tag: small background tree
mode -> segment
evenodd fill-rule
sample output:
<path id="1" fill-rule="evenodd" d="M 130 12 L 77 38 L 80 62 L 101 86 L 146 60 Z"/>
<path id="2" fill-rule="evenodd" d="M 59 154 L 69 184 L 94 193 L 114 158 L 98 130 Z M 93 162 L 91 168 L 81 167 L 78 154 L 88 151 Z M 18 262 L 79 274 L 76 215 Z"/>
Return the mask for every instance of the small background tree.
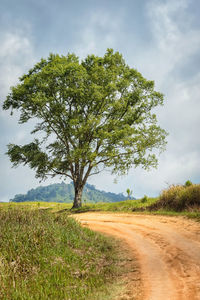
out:
<path id="1" fill-rule="evenodd" d="M 127 191 L 126 189 L 128 199 L 130 199 L 131 195 L 132 195 L 133 191 L 128 188 L 127 187 Z"/>
<path id="2" fill-rule="evenodd" d="M 157 125 L 156 115 L 152 112 L 154 108 L 163 104 L 163 95 L 154 90 L 154 82 L 146 80 L 138 71 L 128 66 L 121 55 L 109 48 L 103 57 L 89 55 L 82 61 L 74 54 L 62 56 L 52 54 L 46 59 L 42 59 L 26 74 L 21 77 L 19 84 L 12 88 L 3 105 L 4 110 L 11 109 L 11 115 L 15 109 L 20 112 L 19 123 L 25 123 L 34 118 L 37 123 L 31 134 L 42 133 L 39 137 L 28 144 L 24 145 L 9 144 L 7 153 L 14 167 L 23 164 L 35 170 L 37 178 L 44 179 L 48 176 L 64 176 L 70 178 L 74 184 L 75 195 L 73 207 L 80 207 L 83 189 L 88 177 L 97 174 L 105 168 L 111 169 L 114 174 L 126 174 L 132 166 L 141 166 L 146 169 L 157 166 L 157 157 L 152 153 L 153 149 L 163 150 L 165 146 L 166 132 Z"/>

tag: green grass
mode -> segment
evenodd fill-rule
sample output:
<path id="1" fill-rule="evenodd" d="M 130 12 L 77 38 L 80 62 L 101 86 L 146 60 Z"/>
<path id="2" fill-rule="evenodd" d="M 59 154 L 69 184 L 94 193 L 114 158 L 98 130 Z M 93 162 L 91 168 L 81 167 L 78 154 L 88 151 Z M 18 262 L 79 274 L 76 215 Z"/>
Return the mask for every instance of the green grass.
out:
<path id="1" fill-rule="evenodd" d="M 158 204 L 160 199 L 159 197 L 155 198 L 143 197 L 142 199 L 138 200 L 129 200 L 120 202 L 110 203 L 103 203 L 91 204 L 83 205 L 82 208 L 73 210 L 72 213 L 77 213 L 91 211 L 114 212 L 126 212 L 138 214 L 150 214 L 159 215 L 178 216 L 182 216 L 199 221 L 200 221 L 200 211 L 199 207 L 195 207 L 186 209 L 182 211 L 176 211 L 172 208 L 168 207 L 167 208 L 163 207 L 160 207 L 156 208 L 157 204 L 157 202 Z"/>
<path id="2" fill-rule="evenodd" d="M 165 190 L 161 193 L 160 197 L 154 198 L 150 198 L 145 195 L 142 199 L 136 200 L 131 200 L 119 202 L 111 203 L 106 203 L 88 204 L 79 209 L 74 210 L 74 212 L 95 211 L 101 211 L 124 212 L 129 212 L 160 215 L 177 216 L 183 216 L 194 219 L 200 222 L 200 184 L 191 184 L 180 185 L 176 186 L 174 185 Z"/>
<path id="3" fill-rule="evenodd" d="M 97 295 L 108 288 L 120 271 L 118 267 L 119 260 L 116 243 L 108 238 L 82 227 L 72 218 L 68 217 L 65 213 L 61 214 L 54 214 L 44 209 L 33 209 L 32 204 L 28 204 L 30 209 L 21 205 L 12 206 L 8 205 L 1 205 L 0 216 L 0 280 L 1 284 L 0 295 L 0 299 L 4 300 L 51 299 L 97 299 Z M 52 209 L 57 205 L 50 205 Z"/>
<path id="4" fill-rule="evenodd" d="M 7 210 L 15 208 L 19 208 L 27 210 L 41 209 L 45 209 L 45 208 L 52 211 L 57 211 L 63 209 L 69 209 L 72 207 L 72 203 L 66 203 L 48 202 L 6 202 L 2 203 L 1 201 L 0 205 L 0 209 Z"/>
<path id="5" fill-rule="evenodd" d="M 87 203 L 82 205 L 83 206 L 79 209 L 75 209 L 74 211 L 88 211 L 86 210 L 95 211 L 127 211 L 125 212 L 131 211 L 135 208 L 137 208 L 146 207 L 155 203 L 158 199 L 159 198 L 149 198 L 145 199 L 143 198 L 139 200 L 129 200 L 118 202 L 114 202 L 110 203 L 106 202 L 99 202 L 95 204 L 91 203 Z M 65 210 L 70 210 L 72 206 L 72 203 L 65 203 L 43 202 L 11 202 L 9 203 L 0 203 L 0 209 L 7 209 L 15 207 L 21 207 L 21 209 L 45 209 L 45 208 L 50 210 L 53 212 Z"/>
<path id="6" fill-rule="evenodd" d="M 93 211 L 116 212 L 144 213 L 145 214 L 156 214 L 173 216 L 183 216 L 194 219 L 200 220 L 200 212 L 199 205 L 195 207 L 186 207 L 188 208 L 178 212 L 173 209 L 175 208 L 168 206 L 159 206 L 158 204 L 163 194 L 162 192 L 161 197 L 152 198 L 145 196 L 138 200 L 128 200 L 119 202 L 109 203 L 98 203 L 94 204 L 90 203 L 83 204 L 80 209 L 75 209 L 71 210 L 72 203 L 58 203 L 40 202 L 6 203 L 0 203 L 0 209 L 7 209 L 14 207 L 20 207 L 23 209 L 47 209 L 53 212 L 64 212 L 69 214 L 82 212 Z M 194 185 L 189 187 L 181 187 L 181 190 L 186 190 L 188 196 L 188 191 L 195 192 Z M 167 190 L 163 192 L 165 196 L 171 195 L 171 188 L 168 194 Z M 192 197 L 189 195 L 190 202 L 192 202 Z M 197 185 L 198 190 L 199 192 L 199 185 Z M 186 195 L 182 191 L 182 195 Z M 173 191 L 178 189 L 174 188 Z M 198 196 L 197 199 L 200 199 Z M 181 200 L 178 201 L 181 202 Z"/>
<path id="7" fill-rule="evenodd" d="M 155 203 L 158 199 L 159 198 L 147 198 L 147 201 L 146 198 L 144 203 L 143 198 L 139 200 L 128 200 L 119 202 L 109 203 L 100 203 L 92 204 L 88 203 L 88 204 L 82 206 L 82 208 L 73 210 L 74 212 L 95 211 L 102 211 L 121 212 L 132 212 L 134 208 L 135 209 L 139 209 L 150 206 L 151 205 Z"/>
<path id="8" fill-rule="evenodd" d="M 134 208 L 135 209 L 138 209 L 147 207 L 153 204 L 158 201 L 158 198 L 150 198 L 146 197 L 148 198 L 143 198 L 139 200 L 129 200 L 118 202 L 114 202 L 110 203 L 106 202 L 100 202 L 95 204 L 91 203 L 82 204 L 82 207 L 78 209 L 73 209 L 73 212 L 97 211 L 101 211 L 122 212 L 132 212 Z M 52 212 L 62 212 L 62 211 L 71 213 L 72 211 L 71 212 L 72 203 L 68 203 L 34 202 L 18 202 L 20 203 L 11 202 L 9 203 L 0 203 L 0 210 L 2 209 L 7 210 L 11 209 L 15 207 L 17 208 L 20 207 L 20 208 L 25 210 L 30 209 L 28 210 L 41 209 L 47 209 L 51 211 Z"/>

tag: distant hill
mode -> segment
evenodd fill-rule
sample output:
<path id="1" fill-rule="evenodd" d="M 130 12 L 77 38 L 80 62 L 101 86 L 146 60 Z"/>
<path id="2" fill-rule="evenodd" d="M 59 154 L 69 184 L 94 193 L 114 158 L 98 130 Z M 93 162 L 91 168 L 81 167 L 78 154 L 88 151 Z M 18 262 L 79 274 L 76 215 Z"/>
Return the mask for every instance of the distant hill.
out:
<path id="1" fill-rule="evenodd" d="M 70 203 L 74 200 L 74 190 L 73 183 L 68 184 L 62 183 L 53 184 L 46 186 L 41 186 L 34 189 L 29 190 L 26 194 L 21 194 L 15 195 L 14 199 L 10 199 L 10 202 L 15 202 L 38 201 L 51 202 Z M 94 203 L 99 202 L 117 202 L 127 200 L 127 197 L 122 194 L 123 193 L 117 194 L 109 192 L 101 191 L 95 188 L 95 186 L 88 184 L 86 184 L 83 191 L 83 198 L 82 196 L 83 201 L 86 200 L 86 202 Z M 134 199 L 133 196 L 129 198 Z"/>

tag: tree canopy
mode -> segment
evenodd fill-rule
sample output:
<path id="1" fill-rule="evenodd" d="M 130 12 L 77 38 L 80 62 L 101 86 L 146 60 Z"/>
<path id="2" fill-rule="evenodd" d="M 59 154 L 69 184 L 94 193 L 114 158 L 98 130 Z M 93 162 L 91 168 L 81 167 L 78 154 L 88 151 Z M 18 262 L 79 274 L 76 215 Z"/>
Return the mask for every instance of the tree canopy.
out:
<path id="1" fill-rule="evenodd" d="M 59 175 L 69 177 L 74 183 L 75 192 L 74 207 L 81 207 L 81 197 L 84 186 L 89 176 L 99 173 L 103 168 L 107 167 L 117 174 L 126 174 L 132 166 L 141 166 L 146 169 L 157 166 L 157 157 L 151 150 L 156 149 L 163 150 L 166 143 L 166 132 L 158 126 L 156 116 L 152 109 L 163 104 L 163 95 L 154 90 L 154 82 L 147 80 L 135 69 L 128 66 L 121 55 L 109 48 L 103 57 L 89 55 L 82 61 L 74 54 L 69 54 L 65 56 L 50 54 L 47 59 L 42 59 L 26 74 L 21 77 L 19 84 L 11 88 L 11 91 L 4 102 L 3 109 L 11 109 L 11 115 L 15 109 L 20 112 L 19 123 L 25 123 L 32 119 L 36 119 L 36 124 L 31 134 L 43 133 L 27 145 L 19 145 L 9 144 L 7 153 L 14 166 L 21 164 L 28 165 L 36 171 L 36 177 L 44 179 L 48 176 L 54 176 Z"/>

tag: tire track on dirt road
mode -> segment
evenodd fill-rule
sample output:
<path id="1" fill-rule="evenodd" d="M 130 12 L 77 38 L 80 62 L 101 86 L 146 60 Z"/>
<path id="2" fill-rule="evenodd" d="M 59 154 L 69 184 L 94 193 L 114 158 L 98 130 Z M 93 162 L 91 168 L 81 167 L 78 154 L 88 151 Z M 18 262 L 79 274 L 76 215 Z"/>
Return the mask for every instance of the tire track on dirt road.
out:
<path id="1" fill-rule="evenodd" d="M 149 215 L 143 215 L 116 213 L 89 213 L 79 214 L 74 217 L 84 225 L 97 231 L 112 235 L 121 239 L 127 243 L 134 256 L 136 256 L 140 266 L 142 286 L 143 286 L 142 300 L 200 300 L 200 224 L 196 222 L 178 217 L 157 216 Z M 136 299 L 133 294 L 128 299 Z"/>

